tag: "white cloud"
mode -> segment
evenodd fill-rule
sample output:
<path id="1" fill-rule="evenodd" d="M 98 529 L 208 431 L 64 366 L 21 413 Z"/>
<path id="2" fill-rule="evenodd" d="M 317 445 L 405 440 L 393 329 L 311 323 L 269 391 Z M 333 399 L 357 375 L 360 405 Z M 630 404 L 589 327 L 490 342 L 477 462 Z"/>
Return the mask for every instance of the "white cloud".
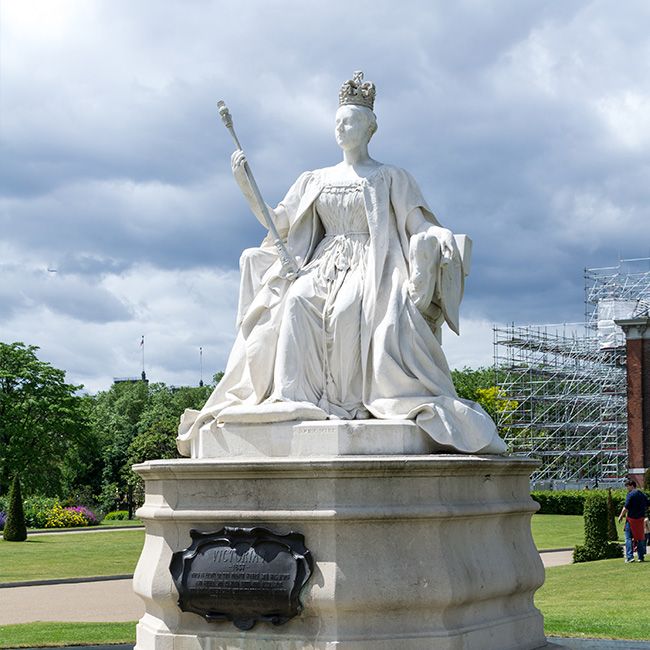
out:
<path id="1" fill-rule="evenodd" d="M 624 148 L 634 151 L 647 151 L 650 144 L 650 94 L 633 91 L 626 91 L 619 95 L 605 97 L 598 101 L 597 108 L 614 142 Z"/>
<path id="2" fill-rule="evenodd" d="M 476 368 L 481 366 L 490 367 L 493 363 L 493 322 L 487 319 L 478 317 L 464 317 L 461 322 L 461 332 L 459 337 L 445 327 L 443 331 L 443 337 L 442 346 L 451 369 L 458 369 L 466 367 Z"/>
<path id="3" fill-rule="evenodd" d="M 45 359 L 68 371 L 68 382 L 82 383 L 91 391 L 106 388 L 114 376 L 138 376 L 141 370 L 140 345 L 141 336 L 145 334 L 145 366 L 148 376 L 154 381 L 163 381 L 174 384 L 198 383 L 198 349 L 203 346 L 206 381 L 223 368 L 234 337 L 238 276 L 233 270 L 206 269 L 187 271 L 165 271 L 149 266 L 137 266 L 119 275 L 107 274 L 96 286 L 96 291 L 127 307 L 130 317 L 117 321 L 78 318 L 74 310 L 65 312 L 58 303 L 55 309 L 33 300 L 19 306 L 9 318 L 5 318 L 0 326 L 0 341 L 19 341 L 40 346 Z M 70 279 L 64 276 L 44 277 L 43 284 L 69 283 Z M 73 291 L 80 280 L 72 277 Z"/>

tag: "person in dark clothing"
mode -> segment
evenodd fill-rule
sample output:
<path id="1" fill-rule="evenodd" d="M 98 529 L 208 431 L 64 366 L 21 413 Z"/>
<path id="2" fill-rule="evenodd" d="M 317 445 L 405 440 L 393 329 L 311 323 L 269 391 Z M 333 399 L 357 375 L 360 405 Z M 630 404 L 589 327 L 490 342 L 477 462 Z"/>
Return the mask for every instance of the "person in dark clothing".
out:
<path id="1" fill-rule="evenodd" d="M 646 549 L 644 529 L 644 521 L 648 507 L 650 503 L 647 496 L 637 488 L 636 482 L 632 479 L 626 479 L 625 484 L 628 493 L 624 505 L 618 518 L 619 523 L 625 516 L 626 520 L 624 531 L 625 535 L 626 563 L 634 562 L 634 544 L 636 541 L 636 546 L 639 562 L 643 562 L 645 557 Z"/>

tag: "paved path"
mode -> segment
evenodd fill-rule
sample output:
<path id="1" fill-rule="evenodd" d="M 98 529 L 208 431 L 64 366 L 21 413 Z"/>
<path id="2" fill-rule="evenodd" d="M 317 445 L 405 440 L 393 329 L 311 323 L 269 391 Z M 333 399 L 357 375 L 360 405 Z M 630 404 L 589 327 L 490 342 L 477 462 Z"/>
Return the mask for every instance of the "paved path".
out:
<path id="1" fill-rule="evenodd" d="M 573 550 L 566 550 L 562 550 L 544 551 L 540 553 L 545 568 L 571 564 L 573 560 Z"/>
<path id="2" fill-rule="evenodd" d="M 131 579 L 122 580 L 39 586 L 7 588 L 0 589 L 0 625 L 41 621 L 76 622 L 117 622 L 136 621 L 144 615 L 144 606 L 140 598 L 134 594 Z"/>
<path id="3" fill-rule="evenodd" d="M 69 583 L 5 588 L 0 588 L 0 625 L 41 621 L 78 622 L 114 622 L 139 620 L 144 613 L 143 603 L 133 592 L 131 579 L 121 579 L 106 581 Z M 571 563 L 571 551 L 551 551 L 540 554 L 546 567 Z"/>

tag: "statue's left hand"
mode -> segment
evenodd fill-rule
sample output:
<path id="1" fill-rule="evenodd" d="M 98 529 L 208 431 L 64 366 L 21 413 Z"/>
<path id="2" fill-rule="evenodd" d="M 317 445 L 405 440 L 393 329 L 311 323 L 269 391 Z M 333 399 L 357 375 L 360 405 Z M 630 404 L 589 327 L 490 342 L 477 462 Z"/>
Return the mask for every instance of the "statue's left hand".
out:
<path id="1" fill-rule="evenodd" d="M 433 298 L 438 272 L 437 267 L 442 261 L 442 246 L 437 237 L 432 237 L 430 233 L 425 231 L 411 235 L 409 249 L 409 281 L 407 287 L 410 297 L 418 309 L 423 313 L 429 306 Z"/>
<path id="2" fill-rule="evenodd" d="M 441 263 L 443 266 L 447 264 L 452 260 L 454 252 L 454 240 L 453 233 L 448 229 L 444 228 L 440 228 L 437 237 L 440 245 L 441 253 Z"/>

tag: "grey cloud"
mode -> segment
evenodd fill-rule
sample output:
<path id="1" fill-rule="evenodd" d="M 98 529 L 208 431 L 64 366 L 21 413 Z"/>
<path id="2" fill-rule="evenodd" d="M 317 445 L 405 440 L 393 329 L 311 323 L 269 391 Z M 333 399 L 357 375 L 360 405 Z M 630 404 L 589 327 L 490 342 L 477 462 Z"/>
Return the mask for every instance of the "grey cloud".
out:
<path id="1" fill-rule="evenodd" d="M 20 311 L 27 311 L 36 307 L 45 307 L 51 311 L 84 322 L 112 322 L 128 320 L 133 316 L 128 307 L 104 288 L 91 281 L 44 268 L 38 269 L 21 268 L 16 265 L 0 265 L 0 302 L 5 317 L 9 317 Z"/>
<path id="2" fill-rule="evenodd" d="M 561 3 L 475 2 L 290 2 L 228 4 L 208 1 L 158 3 L 145 0 L 123 8 L 110 1 L 91 3 L 73 14 L 67 39 L 27 40 L 8 26 L 2 35 L 13 56 L 3 62 L 3 158 L 0 226 L 1 237 L 26 259 L 36 255 L 61 269 L 61 294 L 45 293 L 34 286 L 24 295 L 0 278 L 0 310 L 11 314 L 43 303 L 86 320 L 92 313 L 127 319 L 130 309 L 93 290 L 106 275 L 126 274 L 139 264 L 179 272 L 207 266 L 234 270 L 242 248 L 256 244 L 264 236 L 230 177 L 229 158 L 233 146 L 216 113 L 216 99 L 226 99 L 265 199 L 275 204 L 301 171 L 335 163 L 341 158 L 331 134 L 339 84 L 359 67 L 377 84 L 379 129 L 370 150 L 377 159 L 405 167 L 415 176 L 441 222 L 474 238 L 473 272 L 468 281 L 464 309 L 485 319 L 548 322 L 579 319 L 582 315 L 582 267 L 610 265 L 618 258 L 649 255 L 649 242 L 634 225 L 648 222 L 650 122 L 644 133 L 638 118 L 647 100 L 647 3 L 627 2 L 625 12 L 602 1 L 570 0 Z M 179 332 L 160 364 L 180 373 L 196 344 Z M 230 333 L 206 341 L 225 359 L 231 329 L 220 323 L 214 327 Z"/>

